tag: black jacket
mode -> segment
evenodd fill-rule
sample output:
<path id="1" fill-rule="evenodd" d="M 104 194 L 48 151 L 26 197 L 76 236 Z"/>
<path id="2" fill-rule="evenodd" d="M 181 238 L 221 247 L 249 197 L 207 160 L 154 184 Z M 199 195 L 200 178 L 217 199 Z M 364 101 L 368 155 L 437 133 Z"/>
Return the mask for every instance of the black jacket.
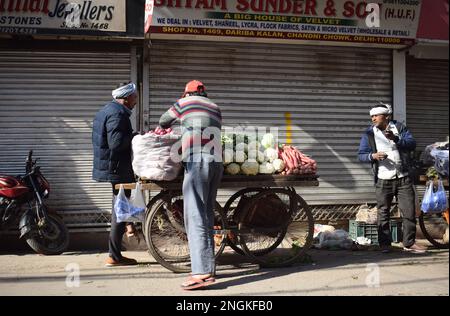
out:
<path id="1" fill-rule="evenodd" d="M 107 104 L 97 113 L 93 122 L 92 140 L 94 153 L 93 170 L 92 178 L 97 181 L 104 182 L 134 182 L 134 174 L 132 168 L 132 149 L 131 144 L 133 133 L 130 119 L 131 111 L 119 103 L 113 100 Z"/>

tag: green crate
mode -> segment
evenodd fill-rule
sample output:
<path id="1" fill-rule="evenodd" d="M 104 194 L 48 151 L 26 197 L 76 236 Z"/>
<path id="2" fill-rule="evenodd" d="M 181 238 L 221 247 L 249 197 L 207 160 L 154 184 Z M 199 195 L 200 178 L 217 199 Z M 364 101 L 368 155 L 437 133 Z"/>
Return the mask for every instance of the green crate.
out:
<path id="1" fill-rule="evenodd" d="M 377 245 L 379 244 L 378 239 L 378 229 L 377 224 L 369 224 L 362 222 L 358 222 L 354 220 L 349 220 L 349 235 L 354 241 L 358 237 L 365 237 L 371 240 L 371 244 Z M 392 242 L 398 243 L 402 241 L 402 223 L 396 220 L 391 220 L 390 223 L 391 236 Z"/>
<path id="2" fill-rule="evenodd" d="M 392 220 L 390 222 L 390 226 L 391 236 L 392 242 L 399 243 L 403 241 L 402 228 L 402 221 Z"/>

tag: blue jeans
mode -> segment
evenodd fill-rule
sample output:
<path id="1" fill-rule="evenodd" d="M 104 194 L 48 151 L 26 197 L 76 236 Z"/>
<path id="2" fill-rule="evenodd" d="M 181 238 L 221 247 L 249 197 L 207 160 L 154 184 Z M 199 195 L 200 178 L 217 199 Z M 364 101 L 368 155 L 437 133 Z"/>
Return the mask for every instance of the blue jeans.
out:
<path id="1" fill-rule="evenodd" d="M 193 162 L 185 162 L 185 173 L 183 185 L 184 211 L 184 219 L 190 252 L 192 274 L 215 274 L 215 269 L 213 229 L 214 223 L 214 208 L 217 192 L 223 173 L 223 166 L 222 162 L 214 162 L 214 156 L 202 153 L 200 158 L 194 156 Z"/>

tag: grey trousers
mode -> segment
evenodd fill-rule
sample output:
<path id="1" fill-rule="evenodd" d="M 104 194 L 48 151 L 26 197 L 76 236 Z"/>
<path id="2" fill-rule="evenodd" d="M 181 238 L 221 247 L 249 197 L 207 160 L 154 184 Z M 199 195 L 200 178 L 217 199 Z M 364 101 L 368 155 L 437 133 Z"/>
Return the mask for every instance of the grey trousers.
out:
<path id="1" fill-rule="evenodd" d="M 380 246 L 391 244 L 390 221 L 390 210 L 392 202 L 394 196 L 397 196 L 398 204 L 402 217 L 403 244 L 405 247 L 409 247 L 415 243 L 416 233 L 415 202 L 415 195 L 412 182 L 409 176 L 391 180 L 384 180 L 378 179 L 376 186 L 376 193 L 378 213 L 378 239 Z"/>
<path id="2" fill-rule="evenodd" d="M 185 227 L 187 234 L 191 260 L 192 274 L 215 274 L 215 269 L 213 230 L 214 222 L 214 205 L 216 200 L 217 190 L 221 180 L 223 172 L 223 166 L 222 162 L 214 162 L 214 156 L 206 154 L 202 154 L 201 159 L 196 159 L 192 162 L 185 162 L 185 173 L 183 185 L 184 211 L 184 217 Z"/>

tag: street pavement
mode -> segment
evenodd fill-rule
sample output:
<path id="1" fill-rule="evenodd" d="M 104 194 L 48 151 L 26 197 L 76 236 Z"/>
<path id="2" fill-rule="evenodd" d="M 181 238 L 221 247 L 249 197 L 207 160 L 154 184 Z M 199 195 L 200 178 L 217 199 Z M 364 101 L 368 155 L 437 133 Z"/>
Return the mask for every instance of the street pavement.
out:
<path id="1" fill-rule="evenodd" d="M 107 253 L 94 251 L 68 252 L 58 256 L 43 256 L 28 252 L 4 251 L 0 253 L 0 296 L 21 295 L 106 296 L 116 295 L 137 296 L 224 296 L 361 296 L 414 296 L 418 295 L 449 296 L 449 250 L 431 250 L 425 255 L 405 253 L 399 248 L 388 254 L 373 250 L 310 250 L 304 262 L 288 268 L 260 269 L 257 265 L 247 262 L 244 257 L 230 253 L 222 258 L 218 267 L 216 284 L 200 291 L 184 291 L 179 288 L 188 274 L 175 274 L 162 267 L 145 251 L 125 251 L 124 255 L 138 260 L 140 265 L 109 268 L 103 266 Z"/>

